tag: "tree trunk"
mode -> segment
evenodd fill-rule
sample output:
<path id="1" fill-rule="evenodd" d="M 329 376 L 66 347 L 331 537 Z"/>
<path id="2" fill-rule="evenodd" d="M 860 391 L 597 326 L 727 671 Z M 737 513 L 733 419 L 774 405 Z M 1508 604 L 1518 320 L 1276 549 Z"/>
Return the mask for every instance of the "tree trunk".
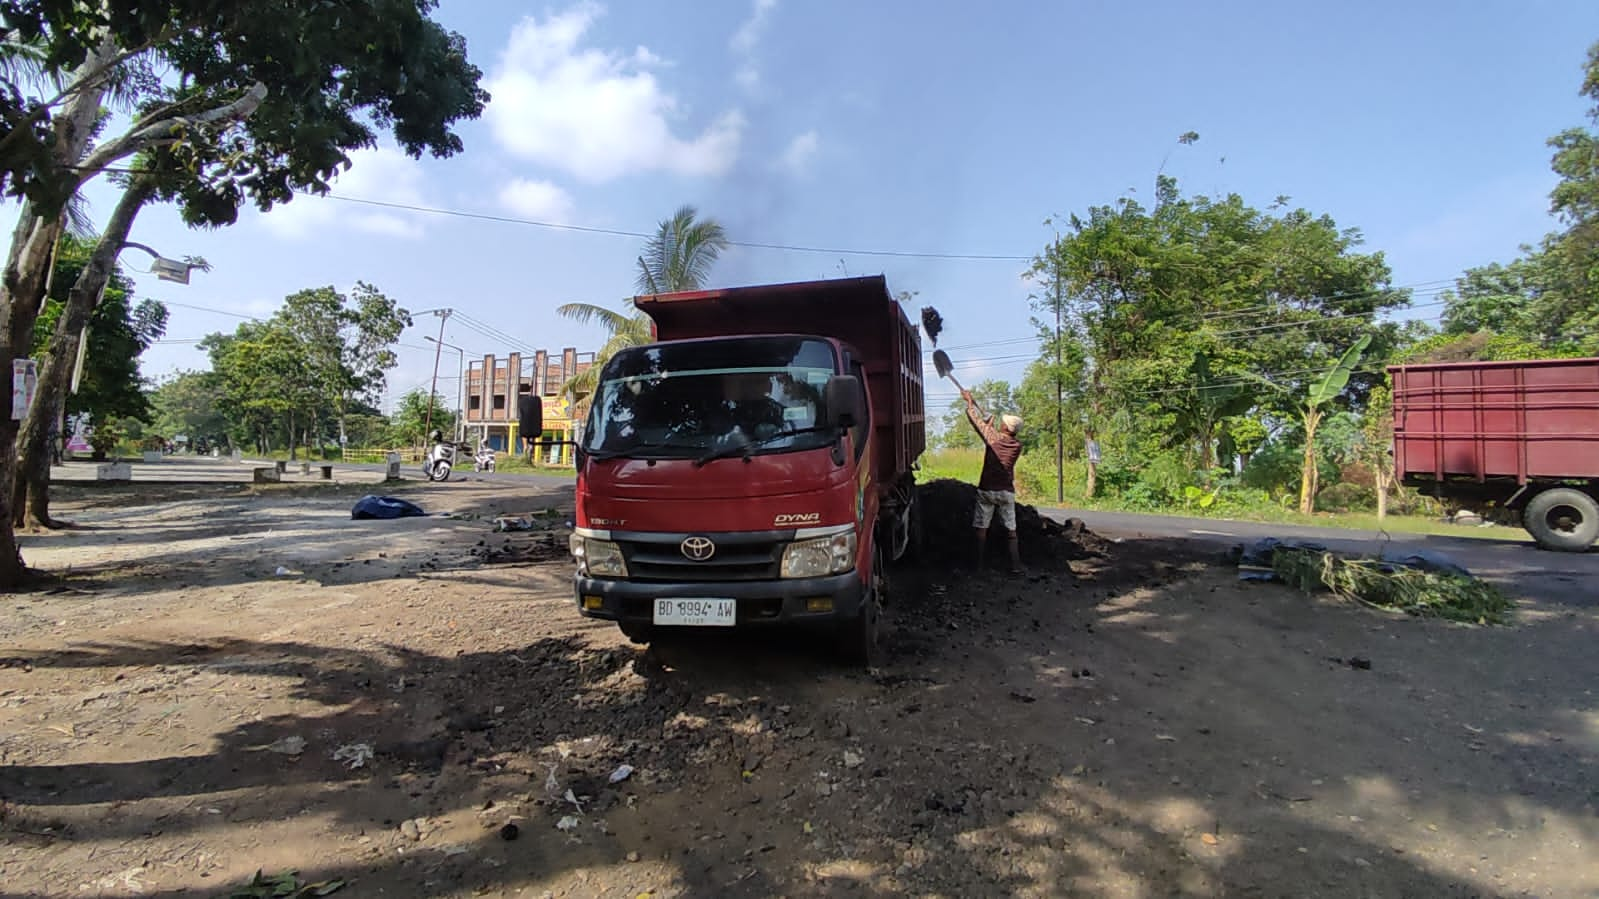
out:
<path id="1" fill-rule="evenodd" d="M 41 207 L 26 199 L 22 204 L 3 273 L 0 277 L 0 380 L 10 395 L 13 360 L 31 356 L 34 324 L 41 308 L 56 241 L 64 229 L 65 195 L 60 200 Z M 104 85 L 80 90 L 67 103 L 51 125 L 55 142 L 49 159 L 40 162 L 62 174 L 61 187 L 70 187 L 84 176 L 69 169 L 81 160 L 93 133 L 105 90 Z M 27 574 L 15 536 L 13 506 L 17 474 L 16 438 L 21 424 L 8 414 L 0 415 L 0 591 L 20 586 Z M 102 67 L 115 47 L 107 40 L 76 70 L 75 78 Z"/>
<path id="2" fill-rule="evenodd" d="M 1376 479 L 1376 513 L 1379 521 L 1386 520 L 1388 507 L 1388 487 L 1387 480 L 1382 473 L 1378 472 Z"/>
<path id="3" fill-rule="evenodd" d="M 38 397 L 23 423 L 17 442 L 19 461 L 14 522 L 20 526 L 26 515 L 47 529 L 61 526 L 49 517 L 50 437 L 65 403 L 84 331 L 113 273 L 117 258 L 141 209 L 153 194 L 153 184 L 141 177 L 126 188 L 88 262 L 72 286 L 41 366 L 38 384 Z"/>
<path id="4" fill-rule="evenodd" d="M 1315 497 L 1319 486 L 1319 473 L 1316 456 L 1315 437 L 1317 427 L 1321 416 L 1319 410 L 1306 410 L 1304 417 L 1306 446 L 1302 466 L 1300 502 L 1300 513 L 1306 515 L 1313 514 Z"/>

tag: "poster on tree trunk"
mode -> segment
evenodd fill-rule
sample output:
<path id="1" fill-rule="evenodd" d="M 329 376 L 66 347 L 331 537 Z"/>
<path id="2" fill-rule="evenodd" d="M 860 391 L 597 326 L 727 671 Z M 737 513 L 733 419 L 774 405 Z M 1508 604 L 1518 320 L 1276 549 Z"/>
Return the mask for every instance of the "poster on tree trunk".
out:
<path id="1" fill-rule="evenodd" d="M 11 420 L 21 421 L 26 415 L 33 402 L 37 386 L 37 363 L 31 359 L 13 359 Z"/>

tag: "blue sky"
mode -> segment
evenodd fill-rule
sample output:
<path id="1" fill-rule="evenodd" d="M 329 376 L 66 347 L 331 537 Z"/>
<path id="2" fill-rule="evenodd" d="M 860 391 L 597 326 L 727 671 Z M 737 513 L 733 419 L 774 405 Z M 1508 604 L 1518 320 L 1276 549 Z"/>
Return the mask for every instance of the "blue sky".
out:
<path id="1" fill-rule="evenodd" d="M 1506 258 L 1547 231 L 1548 136 L 1587 121 L 1578 89 L 1587 46 L 1599 38 L 1599 4 L 1583 2 L 1290 4 L 1225 2 L 952 4 L 717 0 L 692 4 L 443 1 L 437 17 L 464 35 L 495 99 L 483 118 L 460 128 L 467 150 L 453 159 L 412 161 L 388 145 L 361 154 L 334 190 L 340 196 L 642 233 L 685 202 L 724 222 L 734 240 L 834 248 L 1029 257 L 1051 238 L 1045 217 L 1111 201 L 1130 189 L 1146 199 L 1161 163 L 1192 193 L 1238 192 L 1261 207 L 1278 195 L 1365 232 L 1368 249 L 1386 253 L 1398 285 L 1423 285 L 1417 302 L 1466 267 Z M 600 333 L 556 317 L 554 307 L 569 300 L 617 305 L 631 293 L 640 239 L 448 217 L 305 196 L 265 216 L 249 210 L 233 228 L 193 232 L 164 206 L 144 211 L 133 235 L 169 256 L 203 255 L 216 267 L 183 288 L 134 272 L 140 295 L 245 315 L 263 315 L 297 288 L 370 281 L 413 310 L 450 306 L 532 347 L 593 349 Z M 914 258 L 733 248 L 712 276 L 721 285 L 878 273 L 942 310 L 949 345 L 1029 336 L 1025 262 Z M 239 318 L 173 305 L 167 342 L 145 355 L 147 376 L 206 366 L 203 355 L 184 340 L 235 327 Z M 436 319 L 425 318 L 405 337 L 390 396 L 427 382 Z M 1020 377 L 1026 343 L 968 350 L 966 380 Z M 445 338 L 475 355 L 509 348 L 453 320 Z M 99 185 L 88 192 L 95 215 L 109 216 L 115 195 Z M 439 391 L 454 396 L 456 359 L 445 353 Z M 1193 129 L 1200 142 L 1178 147 L 1176 136 Z M 124 265 L 144 269 L 148 260 L 129 252 Z"/>

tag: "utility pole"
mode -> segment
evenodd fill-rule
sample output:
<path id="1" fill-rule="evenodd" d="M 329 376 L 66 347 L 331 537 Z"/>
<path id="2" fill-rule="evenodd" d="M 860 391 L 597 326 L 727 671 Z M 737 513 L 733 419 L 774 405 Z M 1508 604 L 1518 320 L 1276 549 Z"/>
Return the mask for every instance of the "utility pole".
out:
<path id="1" fill-rule="evenodd" d="M 1058 254 L 1058 237 L 1054 262 L 1055 276 L 1055 344 L 1056 368 L 1055 372 L 1056 390 L 1056 457 L 1057 479 L 1057 504 L 1064 504 L 1064 458 L 1062 356 L 1062 284 Z"/>
<path id="2" fill-rule="evenodd" d="M 436 391 L 437 377 L 445 326 L 449 317 L 454 313 L 452 308 L 429 310 L 440 319 L 439 334 L 436 342 L 435 361 L 434 363 L 424 427 L 424 440 L 431 432 L 431 419 Z"/>

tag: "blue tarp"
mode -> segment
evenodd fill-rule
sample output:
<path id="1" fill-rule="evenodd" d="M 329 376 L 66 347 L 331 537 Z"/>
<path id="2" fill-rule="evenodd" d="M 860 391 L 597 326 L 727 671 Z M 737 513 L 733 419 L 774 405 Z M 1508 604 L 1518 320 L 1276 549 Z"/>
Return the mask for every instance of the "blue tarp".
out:
<path id="1" fill-rule="evenodd" d="M 375 519 L 392 519 L 404 517 L 417 517 L 427 515 L 419 506 L 399 498 L 368 495 L 358 500 L 352 509 L 351 517 L 358 520 Z"/>

